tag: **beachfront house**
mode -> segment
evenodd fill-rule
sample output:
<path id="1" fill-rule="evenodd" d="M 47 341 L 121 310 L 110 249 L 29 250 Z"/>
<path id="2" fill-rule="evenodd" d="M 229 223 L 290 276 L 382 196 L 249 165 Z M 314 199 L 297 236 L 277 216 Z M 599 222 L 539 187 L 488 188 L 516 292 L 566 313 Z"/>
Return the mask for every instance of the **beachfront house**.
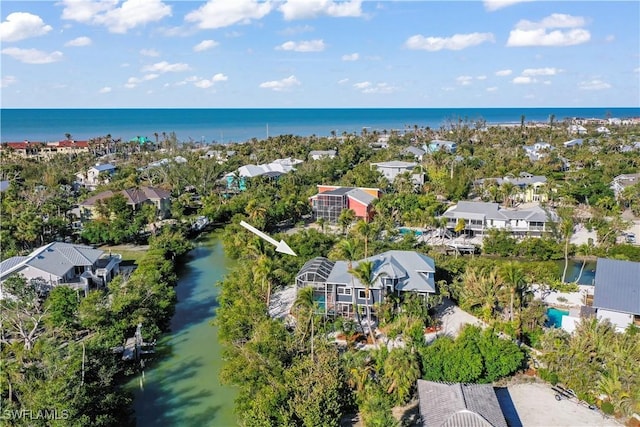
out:
<path id="1" fill-rule="evenodd" d="M 417 385 L 419 400 L 419 410 L 422 421 L 422 426 L 427 427 L 461 426 L 486 427 L 507 427 L 507 422 L 492 384 L 478 384 L 444 383 L 428 381 L 417 379 Z"/>
<path id="2" fill-rule="evenodd" d="M 346 317 L 354 317 L 354 302 L 358 305 L 361 315 L 367 315 L 367 307 L 373 313 L 373 305 L 382 302 L 386 294 L 393 294 L 400 295 L 405 292 L 412 292 L 426 298 L 437 293 L 435 282 L 435 264 L 432 258 L 414 251 L 406 251 L 392 250 L 357 261 L 331 261 L 323 257 L 316 257 L 306 262 L 296 276 L 296 285 L 298 290 L 310 286 L 314 288 L 314 299 L 317 303 L 318 312 L 328 315 L 338 315 Z M 366 287 L 360 280 L 349 272 L 351 266 L 354 270 L 363 261 L 369 261 L 373 263 L 372 283 L 367 297 Z"/>
<path id="3" fill-rule="evenodd" d="M 87 141 L 64 140 L 55 142 L 33 142 L 24 140 L 23 142 L 7 142 L 0 144 L 0 151 L 11 157 L 33 158 L 46 160 L 58 154 L 72 155 L 76 155 L 85 153 L 89 153 L 89 145 Z"/>
<path id="4" fill-rule="evenodd" d="M 494 185 L 503 189 L 508 185 L 512 186 L 512 191 L 507 197 L 512 200 L 526 203 L 535 202 L 540 202 L 545 203 L 548 199 L 548 194 L 545 190 L 546 188 L 547 180 L 545 176 L 539 176 L 533 175 L 527 172 L 521 172 L 518 177 L 511 176 L 506 176 L 502 178 L 484 178 L 473 181 L 477 192 L 485 197 L 491 196 L 488 193 L 491 186 Z"/>
<path id="5" fill-rule="evenodd" d="M 418 163 L 413 162 L 394 161 L 385 162 L 371 163 L 370 168 L 375 169 L 379 172 L 392 184 L 399 175 L 407 173 L 410 175 L 412 183 L 418 186 L 424 184 L 424 174 L 421 172 L 416 173 L 416 169 L 419 167 Z"/>
<path id="6" fill-rule="evenodd" d="M 248 178 L 253 178 L 259 176 L 265 176 L 271 178 L 275 178 L 295 170 L 295 166 L 304 162 L 302 160 L 296 159 L 289 157 L 290 158 L 277 159 L 267 164 L 260 164 L 256 165 L 252 164 L 245 165 L 239 168 L 234 172 L 226 175 L 229 176 L 238 176 Z"/>
<path id="7" fill-rule="evenodd" d="M 452 141 L 442 140 L 433 140 L 423 146 L 426 153 L 433 153 L 439 151 L 443 151 L 449 153 L 454 153 L 457 148 L 457 143 Z"/>
<path id="8" fill-rule="evenodd" d="M 373 202 L 381 196 L 381 190 L 376 188 L 343 187 L 328 185 L 317 185 L 318 193 L 310 198 L 313 214 L 316 219 L 322 219 L 329 223 L 336 224 L 342 211 L 346 209 L 351 209 L 355 214 L 356 218 L 365 220 L 367 222 L 371 221 L 374 215 Z"/>
<path id="9" fill-rule="evenodd" d="M 82 221 L 92 220 L 98 216 L 97 209 L 98 202 L 112 197 L 117 194 L 123 195 L 127 203 L 134 211 L 139 211 L 144 204 L 152 204 L 156 209 L 158 219 L 168 218 L 170 215 L 170 192 L 161 188 L 144 186 L 137 188 L 131 188 L 115 192 L 110 190 L 102 192 L 91 197 L 79 204 L 78 208 L 71 211 Z"/>
<path id="10" fill-rule="evenodd" d="M 66 285 L 73 288 L 86 291 L 94 286 L 104 286 L 118 274 L 120 270 L 121 255 L 109 253 L 87 246 L 58 242 L 53 242 L 38 248 L 26 256 L 11 257 L 0 263 L 0 284 L 15 274 L 20 274 L 42 291 L 45 291 L 59 285 Z M 0 285 L 0 299 L 5 298 L 2 294 L 2 288 Z"/>
<path id="11" fill-rule="evenodd" d="M 596 266 L 593 306 L 596 310 L 597 319 L 609 319 L 615 326 L 618 331 L 622 331 L 632 324 L 640 327 L 640 262 L 634 262 L 602 258 L 598 258 Z"/>
<path id="12" fill-rule="evenodd" d="M 557 215 L 551 211 L 544 210 L 539 205 L 524 209 L 509 209 L 501 207 L 498 203 L 465 201 L 460 202 L 448 208 L 442 216 L 447 220 L 446 228 L 452 231 L 460 224 L 464 225 L 462 233 L 472 236 L 483 236 L 489 229 L 500 229 L 509 231 L 514 236 L 523 237 L 527 236 L 540 237 L 545 233 L 552 231 L 552 222 L 557 222 Z"/>

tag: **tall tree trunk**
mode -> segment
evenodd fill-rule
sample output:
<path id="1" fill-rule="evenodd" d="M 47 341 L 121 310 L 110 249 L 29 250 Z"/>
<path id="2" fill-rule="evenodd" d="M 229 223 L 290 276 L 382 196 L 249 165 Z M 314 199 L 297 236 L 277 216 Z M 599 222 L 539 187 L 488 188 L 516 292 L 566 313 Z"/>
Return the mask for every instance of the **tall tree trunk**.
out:
<path id="1" fill-rule="evenodd" d="M 562 283 L 564 283 L 566 278 L 566 275 L 568 267 L 568 251 L 569 241 L 569 237 L 567 236 L 565 240 L 565 248 L 564 253 L 565 263 L 562 278 Z"/>

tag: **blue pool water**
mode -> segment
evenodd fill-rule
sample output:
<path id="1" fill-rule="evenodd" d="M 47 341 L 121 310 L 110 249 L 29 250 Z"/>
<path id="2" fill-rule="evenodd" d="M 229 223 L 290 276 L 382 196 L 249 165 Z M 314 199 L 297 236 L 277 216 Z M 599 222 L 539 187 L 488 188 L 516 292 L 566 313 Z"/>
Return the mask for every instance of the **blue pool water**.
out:
<path id="1" fill-rule="evenodd" d="M 325 310 L 325 297 L 323 296 L 314 296 L 314 301 L 317 308 L 318 309 L 322 311 Z"/>
<path id="2" fill-rule="evenodd" d="M 404 235 L 412 232 L 416 235 L 414 236 L 420 236 L 424 233 L 422 231 L 418 230 L 413 230 L 406 228 L 399 228 L 399 231 L 401 235 Z"/>
<path id="3" fill-rule="evenodd" d="M 569 314 L 569 311 L 561 310 L 554 308 L 548 308 L 546 313 L 548 318 L 547 326 L 551 327 L 560 328 L 562 324 L 562 317 Z"/>

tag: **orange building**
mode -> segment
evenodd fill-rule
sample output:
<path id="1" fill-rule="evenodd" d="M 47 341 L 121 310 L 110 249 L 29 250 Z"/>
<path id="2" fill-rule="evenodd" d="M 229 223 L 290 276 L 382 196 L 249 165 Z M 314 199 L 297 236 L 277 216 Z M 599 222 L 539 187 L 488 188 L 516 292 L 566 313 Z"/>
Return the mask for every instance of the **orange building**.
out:
<path id="1" fill-rule="evenodd" d="M 318 193 L 310 198 L 314 214 L 316 219 L 322 218 L 330 223 L 337 223 L 339 217 L 341 212 L 346 209 L 350 209 L 354 211 L 357 218 L 363 219 L 368 222 L 372 220 L 374 215 L 373 205 L 373 201 L 379 198 L 381 194 L 381 190 L 376 188 L 367 188 L 345 187 L 326 185 L 318 185 Z"/>

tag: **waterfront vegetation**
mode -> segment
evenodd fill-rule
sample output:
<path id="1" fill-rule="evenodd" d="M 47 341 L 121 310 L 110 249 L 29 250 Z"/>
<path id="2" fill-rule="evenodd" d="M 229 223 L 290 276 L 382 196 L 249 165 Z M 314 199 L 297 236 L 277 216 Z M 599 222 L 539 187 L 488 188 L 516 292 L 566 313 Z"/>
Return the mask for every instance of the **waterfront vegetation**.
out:
<path id="1" fill-rule="evenodd" d="M 67 408 L 71 416 L 57 425 L 125 425 L 131 421 L 130 398 L 119 385 L 132 368 L 110 352 L 143 323 L 146 340 L 153 340 L 166 330 L 175 302 L 175 263 L 191 246 L 184 237 L 191 219 L 202 214 L 224 229 L 222 238 L 227 255 L 238 261 L 221 283 L 215 320 L 226 361 L 220 378 L 239 389 L 236 410 L 241 425 L 338 425 L 341 419 L 359 414 L 365 426 L 401 424 L 392 415 L 392 409 L 415 399 L 415 381 L 419 378 L 441 381 L 491 382 L 534 366 L 532 354 L 542 351 L 540 376 L 573 388 L 581 398 L 622 417 L 640 411 L 639 335 L 633 327 L 621 335 L 605 324 L 584 323 L 573 337 L 544 329 L 545 306 L 532 298 L 532 284 L 559 290 L 566 287 L 556 263 L 580 256 L 591 258 L 598 256 L 640 261 L 640 247 L 618 243 L 617 237 L 627 226 L 622 211 L 640 215 L 640 184 L 628 187 L 616 201 L 608 183 L 618 174 L 639 172 L 640 159 L 636 152 L 624 152 L 618 147 L 638 139 L 638 127 L 620 128 L 608 138 L 592 131 L 581 146 L 567 148 L 561 143 L 570 138 L 562 127 L 517 127 L 489 127 L 460 121 L 445 129 L 416 128 L 403 134 L 391 132 L 388 149 L 374 150 L 370 145 L 379 133 L 348 134 L 340 138 L 280 136 L 227 146 L 236 153 L 224 163 L 205 158 L 193 143 L 178 143 L 170 133 L 156 144 L 119 144 L 108 137 L 94 138 L 88 156 L 57 156 L 48 161 L 12 158 L 4 150 L 0 173 L 11 184 L 2 194 L 2 260 L 54 240 L 68 240 L 92 244 L 149 243 L 149 248 L 130 275 L 117 276 L 106 289 L 91 291 L 85 298 L 60 286 L 43 299 L 17 277 L 5 283 L 18 298 L 2 301 L 2 362 L 0 391 L 4 409 Z M 411 298 L 390 298 L 375 308 L 380 326 L 389 339 L 401 337 L 406 346 L 390 350 L 384 345 L 373 345 L 359 330 L 358 320 L 333 319 L 319 315 L 307 292 L 300 292 L 294 306 L 295 326 L 270 318 L 267 311 L 272 294 L 291 284 L 304 262 L 316 256 L 352 261 L 390 249 L 417 250 L 434 258 L 439 292 L 487 323 L 488 328 L 467 327 L 457 339 L 439 338 L 428 346 L 423 339 L 425 328 L 436 326 L 432 317 L 437 298 L 424 305 Z M 400 236 L 399 226 L 432 231 L 444 227 L 439 217 L 450 203 L 474 196 L 472 182 L 481 177 L 516 175 L 523 171 L 546 176 L 550 200 L 546 205 L 561 214 L 560 226 L 542 238 L 516 239 L 503 232 L 490 232 L 480 255 L 451 256 L 408 233 Z M 86 190 L 73 191 L 73 174 L 94 164 L 97 156 L 103 156 L 119 165 L 115 176 L 95 192 L 149 184 L 171 190 L 174 225 L 151 227 L 157 213 L 148 207 L 135 212 L 118 196 L 107 199 L 98 211 L 98 218 L 85 224 L 82 233 L 75 232 L 69 210 L 90 195 Z M 310 227 L 310 199 L 319 184 L 382 188 L 384 195 L 375 203 L 376 219 L 365 224 L 345 210 L 335 227 L 320 221 Z M 368 163 L 392 160 L 415 160 L 402 154 L 402 148 L 438 137 L 458 142 L 457 154 L 435 152 L 420 162 L 427 181 L 416 188 L 407 175 L 389 183 Z M 248 181 L 246 191 L 229 190 L 219 179 L 244 164 L 268 162 L 285 156 L 306 160 L 294 171 L 275 180 L 259 176 Z M 241 219 L 286 241 L 299 256 L 285 256 L 238 225 Z M 545 140 L 557 148 L 535 163 L 525 156 L 521 146 Z M 597 240 L 577 247 L 568 240 L 576 222 L 596 231 Z M 512 194 L 508 189 L 487 188 L 488 199 L 512 206 Z M 336 159 L 307 160 L 310 150 L 338 149 Z M 179 155 L 188 161 L 148 169 L 149 163 Z M 330 337 L 340 332 L 346 337 L 347 348 L 338 348 Z M 356 344 L 369 342 L 374 348 L 362 352 Z M 562 159 L 568 160 L 572 167 L 564 172 Z M 535 349 L 514 344 L 514 338 Z"/>

